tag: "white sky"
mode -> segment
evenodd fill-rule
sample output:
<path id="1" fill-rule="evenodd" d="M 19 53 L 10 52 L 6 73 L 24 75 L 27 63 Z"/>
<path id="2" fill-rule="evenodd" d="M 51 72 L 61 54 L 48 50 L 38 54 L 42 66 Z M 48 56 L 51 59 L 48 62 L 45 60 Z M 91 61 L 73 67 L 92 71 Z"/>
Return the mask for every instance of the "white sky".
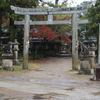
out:
<path id="1" fill-rule="evenodd" d="M 71 2 L 71 6 L 75 6 L 78 5 L 84 1 L 95 1 L 93 0 L 68 0 L 69 5 Z M 46 0 L 44 1 L 49 1 L 53 3 L 55 3 L 55 0 Z M 63 1 L 64 0 L 59 0 L 59 3 L 62 3 Z M 72 2 L 70 1 L 74 1 L 74 5 Z"/>
<path id="2" fill-rule="evenodd" d="M 83 2 L 84 1 L 89 1 L 91 0 L 68 0 L 68 3 L 72 3 L 70 2 L 73 1 L 75 5 L 77 5 Z M 59 0 L 59 2 L 62 2 L 64 0 Z"/>
<path id="3" fill-rule="evenodd" d="M 91 1 L 89 0 L 73 0 L 74 2 L 73 6 L 74 5 L 78 5 L 84 1 Z M 70 0 L 67 1 L 70 2 Z"/>

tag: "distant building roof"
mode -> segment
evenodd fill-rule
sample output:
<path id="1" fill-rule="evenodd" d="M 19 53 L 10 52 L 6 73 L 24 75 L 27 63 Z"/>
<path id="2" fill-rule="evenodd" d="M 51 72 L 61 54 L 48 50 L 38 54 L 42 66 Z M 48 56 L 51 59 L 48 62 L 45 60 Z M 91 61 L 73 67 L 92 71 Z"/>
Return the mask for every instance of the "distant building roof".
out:
<path id="1" fill-rule="evenodd" d="M 8 39 L 10 37 L 0 37 L 2 39 Z"/>

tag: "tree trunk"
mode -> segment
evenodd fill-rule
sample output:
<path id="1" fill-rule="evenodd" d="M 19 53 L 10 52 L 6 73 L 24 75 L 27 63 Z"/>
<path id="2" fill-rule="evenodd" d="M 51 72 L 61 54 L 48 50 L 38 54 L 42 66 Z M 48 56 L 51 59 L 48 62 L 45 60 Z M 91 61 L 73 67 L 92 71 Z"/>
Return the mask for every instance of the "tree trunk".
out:
<path id="1" fill-rule="evenodd" d="M 1 42 L 2 30 L 2 11 L 0 9 L 0 44 L 1 46 Z"/>
<path id="2" fill-rule="evenodd" d="M 46 57 L 46 38 L 44 38 L 44 57 Z"/>
<path id="3" fill-rule="evenodd" d="M 55 0 L 55 4 L 58 4 L 58 1 L 60 0 Z"/>
<path id="4" fill-rule="evenodd" d="M 12 18 L 10 18 L 10 41 L 13 42 L 15 38 L 16 33 L 15 35 L 13 30 L 15 29 L 15 27 L 14 22 Z"/>

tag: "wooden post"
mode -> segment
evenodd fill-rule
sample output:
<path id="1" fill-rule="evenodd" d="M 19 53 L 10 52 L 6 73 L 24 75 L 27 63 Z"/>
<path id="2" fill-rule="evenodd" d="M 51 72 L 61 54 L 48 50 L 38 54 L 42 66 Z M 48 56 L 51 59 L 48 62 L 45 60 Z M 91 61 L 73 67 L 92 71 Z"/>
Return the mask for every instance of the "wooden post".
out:
<path id="1" fill-rule="evenodd" d="M 78 27 L 77 22 L 77 14 L 75 12 L 72 17 L 72 32 L 73 30 L 72 37 L 72 70 L 77 70 L 78 68 L 78 48 L 77 50 L 78 42 L 78 38 L 77 25 Z"/>
<path id="2" fill-rule="evenodd" d="M 99 24 L 99 37 L 98 41 L 99 39 L 98 44 L 98 65 L 100 65 L 100 22 Z"/>
<path id="3" fill-rule="evenodd" d="M 23 56 L 23 69 L 28 69 L 28 56 L 29 42 L 29 36 L 30 22 L 30 15 L 25 15 L 25 19 L 24 28 L 24 43 Z"/>

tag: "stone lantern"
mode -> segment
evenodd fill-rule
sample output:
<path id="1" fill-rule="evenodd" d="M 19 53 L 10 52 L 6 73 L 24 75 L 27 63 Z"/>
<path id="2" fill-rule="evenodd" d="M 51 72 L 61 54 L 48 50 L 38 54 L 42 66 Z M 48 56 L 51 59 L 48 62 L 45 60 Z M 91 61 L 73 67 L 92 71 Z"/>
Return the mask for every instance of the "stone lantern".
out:
<path id="1" fill-rule="evenodd" d="M 18 44 L 17 40 L 16 38 L 13 44 L 15 46 L 13 47 L 14 55 L 14 63 L 15 65 L 19 65 L 20 64 L 18 59 L 18 55 L 19 47 L 18 49 L 19 42 Z"/>
<path id="2" fill-rule="evenodd" d="M 8 42 L 8 44 L 3 48 L 2 59 L 2 69 L 5 70 L 14 70 L 13 66 L 12 68 L 13 63 L 13 59 L 12 46 L 12 42 Z"/>
<path id="3" fill-rule="evenodd" d="M 94 74 L 95 61 L 95 56 L 96 58 L 95 52 L 97 49 L 97 48 L 93 42 L 91 45 L 91 47 L 89 47 L 89 60 L 91 72 L 91 74 Z"/>

